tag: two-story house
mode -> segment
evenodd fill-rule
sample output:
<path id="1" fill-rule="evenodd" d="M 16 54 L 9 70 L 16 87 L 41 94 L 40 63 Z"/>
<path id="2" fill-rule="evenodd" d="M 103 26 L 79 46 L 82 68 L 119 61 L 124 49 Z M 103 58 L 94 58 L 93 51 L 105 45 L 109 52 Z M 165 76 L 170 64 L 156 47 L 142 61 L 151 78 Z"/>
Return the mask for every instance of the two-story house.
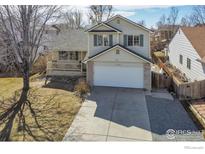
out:
<path id="1" fill-rule="evenodd" d="M 87 44 L 88 46 L 87 40 L 88 40 L 84 29 L 72 29 L 63 24 L 62 25 L 58 24 L 60 25 L 54 25 L 47 28 L 45 32 L 43 41 L 42 42 L 43 46 L 42 50 L 44 50 L 48 51 L 52 53 L 47 63 L 47 76 L 83 76 L 85 73 L 85 66 L 82 62 L 83 58 L 84 59 L 87 52 Z"/>
<path id="2" fill-rule="evenodd" d="M 201 27 L 196 26 L 198 27 L 182 27 L 178 29 L 175 35 L 169 44 L 168 48 L 168 52 L 169 62 L 174 66 L 180 70 L 181 70 L 181 72 L 185 74 L 189 81 L 204 80 L 205 78 L 205 26 L 199 26 Z"/>
<path id="3" fill-rule="evenodd" d="M 150 30 L 120 15 L 117 15 L 104 22 L 98 24 L 92 27 L 86 31 L 88 35 L 88 48 L 87 55 L 84 61 L 87 67 L 87 71 L 86 75 L 87 77 L 87 81 L 90 85 L 97 86 L 127 87 L 132 88 L 138 88 L 151 89 L 151 66 L 150 43 Z"/>

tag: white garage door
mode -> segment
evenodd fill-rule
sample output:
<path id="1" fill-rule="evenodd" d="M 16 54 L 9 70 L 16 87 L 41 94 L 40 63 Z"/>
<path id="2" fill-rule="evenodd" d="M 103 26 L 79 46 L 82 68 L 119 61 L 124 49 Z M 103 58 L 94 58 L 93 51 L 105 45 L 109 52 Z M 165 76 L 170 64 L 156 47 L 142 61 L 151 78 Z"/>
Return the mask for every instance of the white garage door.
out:
<path id="1" fill-rule="evenodd" d="M 139 64 L 109 64 L 95 63 L 94 66 L 94 85 L 97 86 L 103 86 L 122 87 L 139 88 L 143 88 L 144 86 L 144 80 L 143 69 L 143 65 Z"/>

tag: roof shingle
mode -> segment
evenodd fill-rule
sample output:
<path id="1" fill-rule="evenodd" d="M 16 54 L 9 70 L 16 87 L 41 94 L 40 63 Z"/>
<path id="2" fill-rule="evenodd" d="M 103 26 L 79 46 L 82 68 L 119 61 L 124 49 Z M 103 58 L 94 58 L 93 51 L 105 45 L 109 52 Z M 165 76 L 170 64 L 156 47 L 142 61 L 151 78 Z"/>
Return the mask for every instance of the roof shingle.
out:
<path id="1" fill-rule="evenodd" d="M 192 45 L 195 49 L 201 58 L 204 59 L 205 57 L 205 26 L 200 26 L 202 27 L 181 27 L 182 30 L 185 35 L 191 43 Z"/>

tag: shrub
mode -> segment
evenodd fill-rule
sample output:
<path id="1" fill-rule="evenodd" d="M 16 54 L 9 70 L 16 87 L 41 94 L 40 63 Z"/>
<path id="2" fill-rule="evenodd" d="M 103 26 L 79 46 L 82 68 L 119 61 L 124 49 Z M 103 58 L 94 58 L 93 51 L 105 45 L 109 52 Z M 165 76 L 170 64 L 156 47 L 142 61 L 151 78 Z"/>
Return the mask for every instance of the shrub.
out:
<path id="1" fill-rule="evenodd" d="M 81 97 L 86 94 L 90 91 L 90 87 L 89 86 L 85 81 L 79 81 L 78 83 L 74 88 L 74 89 L 77 93 L 77 94 L 81 96 Z"/>
<path id="2" fill-rule="evenodd" d="M 46 72 L 47 64 L 47 60 L 50 55 L 49 53 L 45 53 L 47 54 L 43 54 L 39 55 L 39 56 L 35 62 L 32 69 L 32 74 L 38 73 L 42 73 Z"/>

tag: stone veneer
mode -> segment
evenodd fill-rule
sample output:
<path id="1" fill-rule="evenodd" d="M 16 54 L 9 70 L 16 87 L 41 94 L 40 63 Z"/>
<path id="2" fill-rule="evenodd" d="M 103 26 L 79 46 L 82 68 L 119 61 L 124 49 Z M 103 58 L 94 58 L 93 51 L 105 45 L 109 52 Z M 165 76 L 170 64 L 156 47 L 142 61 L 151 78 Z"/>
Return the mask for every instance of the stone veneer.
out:
<path id="1" fill-rule="evenodd" d="M 93 78 L 94 70 L 93 61 L 88 61 L 87 64 L 87 72 L 86 77 L 87 83 L 91 86 L 93 86 Z"/>
<path id="2" fill-rule="evenodd" d="M 151 84 L 151 64 L 147 63 L 144 63 L 144 88 L 148 90 L 151 90 L 152 85 Z"/>

